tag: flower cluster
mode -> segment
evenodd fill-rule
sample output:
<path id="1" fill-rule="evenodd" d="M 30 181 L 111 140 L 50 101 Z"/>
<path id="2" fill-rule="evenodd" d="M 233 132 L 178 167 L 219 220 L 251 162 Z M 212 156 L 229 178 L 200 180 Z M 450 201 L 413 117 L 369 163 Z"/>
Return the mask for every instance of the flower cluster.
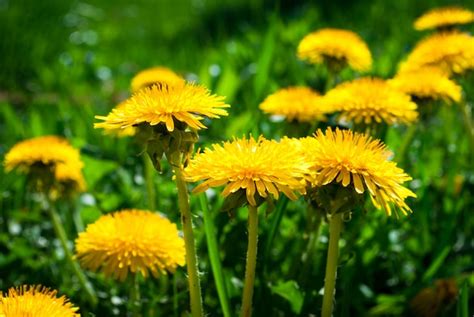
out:
<path id="1" fill-rule="evenodd" d="M 265 198 L 270 195 L 277 199 L 280 192 L 284 194 L 291 199 L 296 199 L 295 191 L 303 193 L 305 184 L 303 180 L 306 173 L 308 165 L 299 154 L 296 148 L 286 146 L 275 141 L 261 137 L 257 140 L 250 138 L 237 139 L 231 142 L 226 142 L 222 145 L 216 144 L 195 155 L 185 170 L 186 181 L 194 182 L 204 180 L 201 184 L 195 188 L 193 192 L 200 192 L 212 187 L 227 185 L 223 191 L 223 197 L 244 189 L 248 202 L 254 206 L 258 204 L 255 195 Z"/>
<path id="2" fill-rule="evenodd" d="M 269 114 L 284 116 L 288 121 L 295 120 L 302 122 L 310 122 L 316 120 L 324 120 L 326 114 L 331 112 L 331 109 L 325 107 L 321 100 L 322 96 L 310 88 L 306 87 L 290 87 L 281 89 L 270 95 L 259 105 L 260 109 Z"/>
<path id="3" fill-rule="evenodd" d="M 436 8 L 431 10 L 427 12 L 421 16 L 414 22 L 414 26 L 416 30 L 421 30 L 437 28 L 443 28 L 450 27 L 455 25 L 466 24 L 470 23 L 474 21 L 474 12 L 470 10 L 460 7 L 444 7 L 442 8 Z"/>
<path id="4" fill-rule="evenodd" d="M 440 99 L 449 102 L 453 101 L 458 102 L 461 100 L 462 90 L 458 84 L 449 78 L 447 74 L 437 67 L 424 67 L 419 69 L 407 72 L 403 72 L 398 74 L 392 79 L 387 82 L 397 89 L 403 92 L 419 99 L 427 99 L 436 100 Z"/>
<path id="5" fill-rule="evenodd" d="M 138 125 L 142 123 L 146 123 L 152 126 L 160 124 L 165 124 L 166 128 L 170 132 L 174 130 L 177 121 L 182 122 L 195 129 L 201 129 L 206 127 L 200 122 L 206 117 L 213 118 L 227 115 L 227 111 L 222 108 L 230 107 L 222 101 L 225 98 L 214 95 L 211 95 L 209 91 L 202 86 L 191 84 L 182 84 L 184 85 L 173 86 L 163 88 L 156 85 L 141 89 L 130 98 L 119 108 L 115 108 L 106 116 L 96 116 L 96 118 L 105 122 L 95 124 L 95 128 L 102 128 L 112 130 L 122 129 Z"/>
<path id="6" fill-rule="evenodd" d="M 357 123 L 362 122 L 366 124 L 386 122 L 387 124 L 402 123 L 411 123 L 417 119 L 417 105 L 410 100 L 410 96 L 390 86 L 386 81 L 376 78 L 361 78 L 353 81 L 340 84 L 331 90 L 324 96 L 323 101 L 328 107 L 340 112 L 339 120 L 350 121 Z"/>
<path id="7" fill-rule="evenodd" d="M 428 66 L 440 67 L 441 69 L 449 74 L 461 74 L 474 68 L 474 37 L 467 33 L 454 31 L 448 32 L 437 33 L 424 39 L 417 44 L 408 57 L 400 66 L 400 73 L 416 70 Z"/>
<path id="8" fill-rule="evenodd" d="M 312 63 L 317 64 L 334 61 L 344 66 L 347 65 L 356 70 L 361 71 L 366 71 L 371 68 L 372 60 L 370 51 L 364 41 L 354 32 L 346 30 L 326 28 L 316 31 L 305 36 L 298 45 L 297 53 L 299 58 L 303 60 L 307 60 Z"/>
<path id="9" fill-rule="evenodd" d="M 176 225 L 172 223 L 161 215 L 147 211 L 137 210 L 124 210 L 102 216 L 94 223 L 88 226 L 85 232 L 80 233 L 76 241 L 76 255 L 81 265 L 96 272 L 100 267 L 106 276 L 110 276 L 121 280 L 125 280 L 129 272 L 134 273 L 140 272 L 145 278 L 151 274 L 155 277 L 168 271 L 174 272 L 177 266 L 183 266 L 185 257 L 184 240 L 180 238 Z"/>
<path id="10" fill-rule="evenodd" d="M 39 186 L 43 186 L 51 187 L 47 189 L 61 190 L 67 188 L 77 191 L 81 191 L 85 190 L 85 182 L 82 174 L 83 162 L 81 161 L 79 151 L 71 146 L 67 140 L 63 138 L 55 136 L 44 136 L 22 141 L 13 146 L 6 155 L 4 164 L 7 172 L 16 169 L 21 172 L 29 175 L 49 171 L 57 184 L 39 184 Z M 44 182 L 44 178 L 37 177 L 39 182 Z M 39 175 L 31 175 L 35 177 Z"/>
<path id="11" fill-rule="evenodd" d="M 392 154 L 380 140 L 374 140 L 366 134 L 355 133 L 349 130 L 332 130 L 328 128 L 324 134 L 320 129 L 316 133 L 313 140 L 305 142 L 306 157 L 310 160 L 312 170 L 315 174 L 315 186 L 323 186 L 333 182 L 338 183 L 345 187 L 351 185 L 358 194 L 368 191 L 374 205 L 378 208 L 383 208 L 388 215 L 392 214 L 391 202 L 405 214 L 412 211 L 405 202 L 406 197 L 417 197 L 414 193 L 401 185 L 412 178 L 402 171 L 394 162 L 388 161 Z"/>
<path id="12" fill-rule="evenodd" d="M 24 285 L 17 288 L 10 288 L 7 293 L 4 294 L 0 292 L 0 316 L 11 317 L 25 317 L 29 316 L 40 317 L 79 317 L 78 308 L 72 305 L 65 296 L 57 297 L 57 292 L 41 286 L 40 285 L 32 286 Z"/>

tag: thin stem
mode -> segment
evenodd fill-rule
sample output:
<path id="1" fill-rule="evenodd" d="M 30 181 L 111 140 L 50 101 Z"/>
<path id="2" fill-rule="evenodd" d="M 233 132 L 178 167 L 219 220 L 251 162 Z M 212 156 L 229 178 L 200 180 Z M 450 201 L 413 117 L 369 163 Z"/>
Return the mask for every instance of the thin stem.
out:
<path id="1" fill-rule="evenodd" d="M 333 307 L 333 301 L 335 293 L 335 285 L 337 273 L 337 269 L 339 248 L 338 244 L 342 225 L 342 214 L 338 213 L 331 216 L 329 224 L 329 243 L 325 277 L 324 291 L 322 311 L 322 317 L 329 317 L 332 315 Z"/>
<path id="2" fill-rule="evenodd" d="M 215 230 L 214 221 L 210 212 L 206 195 L 203 192 L 199 197 L 200 204 L 203 211 L 205 231 L 210 261 L 217 291 L 221 307 L 224 317 L 231 317 L 231 312 L 228 300 L 228 297 L 222 268 L 221 261 L 219 255 L 218 247 Z"/>
<path id="3" fill-rule="evenodd" d="M 80 210 L 77 205 L 73 202 L 71 202 L 72 214 L 74 225 L 77 233 L 84 231 L 84 223 L 83 223 L 81 215 Z"/>
<path id="4" fill-rule="evenodd" d="M 52 204 L 49 204 L 48 208 L 46 208 L 50 217 L 55 233 L 57 237 L 60 241 L 62 247 L 67 261 L 72 268 L 75 274 L 78 279 L 81 286 L 85 291 L 88 298 L 94 307 L 98 302 L 95 292 L 91 283 L 87 279 L 84 273 L 79 266 L 77 262 L 75 262 L 71 251 L 68 247 L 67 242 L 68 241 L 64 227 L 57 212 Z"/>
<path id="5" fill-rule="evenodd" d="M 467 131 L 468 136 L 470 143 L 470 156 L 472 160 L 474 157 L 474 125 L 472 121 L 472 116 L 471 109 L 467 103 L 468 102 L 464 101 L 459 103 L 459 106 L 462 114 L 465 127 Z"/>
<path id="6" fill-rule="evenodd" d="M 141 300 L 139 284 L 138 275 L 134 273 L 131 277 L 130 281 L 131 285 L 130 290 L 130 295 L 131 307 L 132 317 L 141 317 L 140 309 L 141 305 Z"/>
<path id="7" fill-rule="evenodd" d="M 192 217 L 189 204 L 189 197 L 185 181 L 183 175 L 183 168 L 179 160 L 178 162 L 171 162 L 175 175 L 175 179 L 178 191 L 178 203 L 181 214 L 181 219 L 184 236 L 186 255 L 186 259 L 190 297 L 191 313 L 193 317 L 199 317 L 203 316 L 202 300 L 200 282 L 198 272 L 196 251 L 194 239 L 194 235 L 192 225 Z"/>
<path id="8" fill-rule="evenodd" d="M 313 265 L 313 255 L 317 247 L 320 235 L 320 231 L 322 219 L 321 213 L 313 209 L 314 214 L 311 218 L 311 225 L 309 229 L 310 230 L 309 235 L 309 239 L 306 250 L 305 255 L 303 259 L 303 267 L 300 272 L 299 278 L 300 282 L 300 286 L 301 285 L 305 284 L 310 281 L 307 278 L 311 269 L 317 270 Z M 311 205 L 307 207 L 312 209 Z"/>
<path id="9" fill-rule="evenodd" d="M 407 152 L 408 149 L 412 142 L 414 137 L 416 134 L 418 126 L 417 124 L 413 124 L 408 127 L 408 128 L 404 135 L 404 137 L 400 146 L 397 152 L 397 160 L 401 167 L 402 165 L 403 167 L 406 158 Z"/>
<path id="10" fill-rule="evenodd" d="M 257 256 L 258 228 L 258 212 L 257 207 L 250 205 L 248 207 L 248 244 L 246 265 L 245 278 L 244 288 L 242 300 L 241 317 L 250 317 L 252 310 L 252 300 L 255 276 L 255 272 Z"/>
<path id="11" fill-rule="evenodd" d="M 153 164 L 149 156 L 147 155 L 142 155 L 143 159 L 144 167 L 144 171 L 147 191 L 148 205 L 149 210 L 155 211 L 156 209 L 156 196 L 154 182 L 154 169 Z"/>

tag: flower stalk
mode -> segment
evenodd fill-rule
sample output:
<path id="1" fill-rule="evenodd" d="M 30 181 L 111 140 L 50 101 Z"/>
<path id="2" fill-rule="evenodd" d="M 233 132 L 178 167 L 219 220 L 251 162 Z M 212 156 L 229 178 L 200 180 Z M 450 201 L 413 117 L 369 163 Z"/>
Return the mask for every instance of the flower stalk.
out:
<path id="1" fill-rule="evenodd" d="M 97 306 L 98 300 L 95 291 L 91 283 L 87 279 L 84 273 L 79 266 L 75 261 L 71 251 L 68 247 L 67 242 L 67 238 L 66 233 L 59 216 L 56 210 L 53 205 L 49 203 L 45 200 L 46 209 L 53 225 L 54 230 L 57 237 L 59 239 L 65 255 L 66 260 L 72 268 L 74 273 L 78 279 L 82 289 L 86 292 L 87 297 L 93 306 Z"/>
<path id="2" fill-rule="evenodd" d="M 250 317 L 252 310 L 252 301 L 254 284 L 255 276 L 255 272 L 257 256 L 258 232 L 258 208 L 249 204 L 248 207 L 248 243 L 246 264 L 245 279 L 242 301 L 241 313 L 240 316 L 243 317 Z"/>
<path id="3" fill-rule="evenodd" d="M 322 310 L 322 317 L 329 317 L 332 315 L 333 307 L 333 303 L 335 292 L 335 285 L 337 274 L 337 270 L 339 250 L 339 239 L 342 227 L 342 213 L 331 214 L 331 216 L 329 219 L 329 243 L 327 260 L 326 267 L 324 289 L 323 303 Z"/>
<path id="4" fill-rule="evenodd" d="M 199 317 L 203 316 L 202 300 L 200 282 L 197 263 L 197 259 L 194 235 L 192 225 L 192 216 L 189 204 L 189 197 L 185 181 L 183 175 L 183 166 L 181 162 L 181 154 L 177 152 L 170 156 L 170 164 L 172 166 L 178 191 L 178 203 L 181 216 L 182 228 L 184 235 L 186 254 L 186 260 L 190 295 L 191 313 L 193 317 Z"/>

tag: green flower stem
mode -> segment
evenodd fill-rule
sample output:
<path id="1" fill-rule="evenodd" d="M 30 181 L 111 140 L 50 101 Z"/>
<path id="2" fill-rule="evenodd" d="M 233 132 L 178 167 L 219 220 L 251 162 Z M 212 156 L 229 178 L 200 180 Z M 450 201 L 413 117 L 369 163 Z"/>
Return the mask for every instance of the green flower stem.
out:
<path id="1" fill-rule="evenodd" d="M 407 151 L 413 140 L 414 136 L 415 136 L 418 129 L 418 125 L 416 124 L 411 124 L 408 128 L 405 134 L 401 144 L 396 154 L 398 163 L 402 166 L 403 166 L 407 155 Z"/>
<path id="2" fill-rule="evenodd" d="M 318 242 L 320 235 L 320 231 L 322 219 L 321 213 L 315 210 L 312 210 L 315 215 L 311 215 L 311 223 L 308 234 L 309 235 L 309 239 L 303 260 L 303 267 L 299 276 L 300 285 L 303 285 L 310 281 L 307 278 L 311 269 L 317 269 L 313 265 L 313 254 L 317 248 Z M 311 205 L 307 207 L 312 209 Z"/>
<path id="3" fill-rule="evenodd" d="M 89 300 L 93 306 L 97 306 L 98 300 L 92 285 L 87 279 L 84 273 L 79 266 L 77 262 L 75 262 L 71 251 L 68 247 L 67 242 L 67 238 L 64 227 L 62 224 L 59 216 L 52 204 L 49 204 L 47 210 L 52 222 L 54 230 L 58 239 L 59 239 L 65 255 L 67 261 L 72 268 L 75 274 L 78 279 L 82 289 L 84 289 Z"/>
<path id="4" fill-rule="evenodd" d="M 462 102 L 460 102 L 459 105 L 463 118 L 464 124 L 467 131 L 468 136 L 470 143 L 470 151 L 471 159 L 473 159 L 474 157 L 474 125 L 472 121 L 472 115 L 471 110 L 466 101 Z"/>
<path id="5" fill-rule="evenodd" d="M 324 291 L 322 311 L 322 317 L 331 317 L 332 315 L 334 295 L 335 295 L 335 285 L 337 273 L 338 258 L 339 248 L 338 244 L 342 226 L 342 214 L 338 213 L 331 216 L 329 223 L 329 243 L 325 277 Z"/>
<path id="6" fill-rule="evenodd" d="M 148 205 L 149 210 L 154 211 L 156 210 L 156 196 L 154 182 L 154 167 L 152 162 L 149 156 L 147 155 L 142 155 L 143 159 L 144 167 L 144 171 L 147 191 Z"/>
<path id="7" fill-rule="evenodd" d="M 183 167 L 179 161 L 177 162 L 170 162 L 173 168 L 175 175 L 175 179 L 178 191 L 178 203 L 181 214 L 182 229 L 183 229 L 186 253 L 186 260 L 190 295 L 191 313 L 193 317 L 199 317 L 203 316 L 202 300 L 201 293 L 200 282 L 198 272 L 196 251 L 194 239 L 194 235 L 192 225 L 192 216 L 190 211 L 188 191 L 187 190 L 186 183 L 183 176 Z"/>
<path id="8" fill-rule="evenodd" d="M 199 199 L 203 212 L 204 218 L 204 222 L 206 238 L 211 265 L 216 287 L 221 307 L 224 317 L 230 317 L 231 315 L 230 305 L 229 304 L 225 281 L 220 258 L 219 253 L 214 222 L 211 212 L 209 209 L 208 201 L 206 196 L 204 192 L 203 194 L 199 195 Z"/>
<path id="9" fill-rule="evenodd" d="M 240 317 L 250 317 L 252 310 L 252 300 L 255 276 L 255 272 L 257 256 L 258 228 L 258 208 L 249 204 L 248 207 L 248 244 L 246 264 L 245 279 L 242 301 L 241 313 Z"/>
<path id="10" fill-rule="evenodd" d="M 131 275 L 130 284 L 131 282 L 130 291 L 130 302 L 131 307 L 132 317 L 141 317 L 140 309 L 141 305 L 141 300 L 139 284 L 138 276 L 137 274 L 133 274 Z"/>

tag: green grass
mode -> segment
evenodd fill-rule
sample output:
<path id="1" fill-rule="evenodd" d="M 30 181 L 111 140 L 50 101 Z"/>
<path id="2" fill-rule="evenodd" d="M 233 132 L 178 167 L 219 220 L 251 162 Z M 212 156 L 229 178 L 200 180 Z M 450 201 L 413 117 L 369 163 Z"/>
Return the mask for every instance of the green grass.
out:
<path id="1" fill-rule="evenodd" d="M 269 1 L 111 1 L 78 2 L 21 0 L 0 2 L 0 53 L 0 160 L 16 142 L 39 135 L 54 134 L 65 136 L 81 151 L 88 191 L 75 202 L 58 206 L 71 241 L 79 234 L 69 215 L 77 209 L 86 226 L 103 214 L 124 208 L 148 208 L 142 149 L 130 138 L 115 138 L 93 129 L 94 115 L 103 115 L 128 95 L 129 83 L 136 71 L 155 65 L 164 65 L 209 87 L 214 93 L 224 95 L 232 106 L 229 117 L 207 122 L 208 129 L 201 132 L 198 147 L 249 134 L 277 138 L 283 135 L 283 123 L 273 123 L 257 107 L 267 95 L 282 86 L 309 85 L 322 91 L 327 74 L 323 67 L 312 67 L 296 59 L 295 52 L 299 40 L 310 31 L 327 26 L 347 28 L 357 32 L 366 40 L 373 54 L 374 65 L 370 75 L 387 78 L 394 74 L 398 63 L 425 33 L 415 32 L 410 23 L 427 9 L 448 3 L 443 1 L 346 2 L 339 1 L 317 4 L 283 1 L 279 6 Z M 442 312 L 442 316 L 469 316 L 473 314 L 474 226 L 474 184 L 473 161 L 469 154 L 469 143 L 458 107 L 443 106 L 418 129 L 402 167 L 415 179 L 409 185 L 419 197 L 409 201 L 413 214 L 404 218 L 388 217 L 368 204 L 353 213 L 351 221 L 346 223 L 342 238 L 335 316 L 408 316 L 409 301 L 423 288 L 432 286 L 437 279 L 454 278 L 458 281 L 459 296 Z M 24 283 L 40 283 L 57 289 L 79 306 L 84 316 L 126 316 L 129 286 L 107 279 L 99 274 L 87 273 L 100 295 L 100 305 L 93 310 L 67 265 L 47 216 L 41 212 L 23 177 L 0 169 L 0 291 Z M 255 316 L 319 315 L 327 245 L 327 226 L 322 226 L 322 238 L 311 258 L 311 269 L 301 277 L 302 255 L 308 244 L 306 203 L 301 199 L 294 202 L 279 201 L 273 211 L 259 220 L 259 250 L 254 298 Z M 247 241 L 247 209 L 241 208 L 231 217 L 218 209 L 224 201 L 218 191 L 206 201 L 196 195 L 191 199 L 199 255 L 205 310 L 212 316 L 235 316 L 240 305 Z M 141 280 L 144 316 L 185 316 L 188 308 L 188 293 L 184 268 L 157 280 Z M 179 224 L 176 192 L 169 167 L 165 164 L 163 174 L 154 178 L 157 209 Z M 389 127 L 384 140 L 395 153 L 402 142 L 405 126 Z M 467 101 L 474 102 L 474 79 L 471 75 L 461 79 Z M 346 81 L 357 75 L 345 70 L 341 78 Z"/>

